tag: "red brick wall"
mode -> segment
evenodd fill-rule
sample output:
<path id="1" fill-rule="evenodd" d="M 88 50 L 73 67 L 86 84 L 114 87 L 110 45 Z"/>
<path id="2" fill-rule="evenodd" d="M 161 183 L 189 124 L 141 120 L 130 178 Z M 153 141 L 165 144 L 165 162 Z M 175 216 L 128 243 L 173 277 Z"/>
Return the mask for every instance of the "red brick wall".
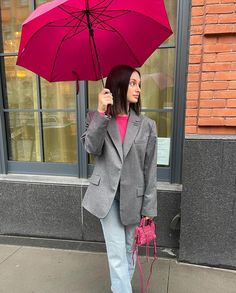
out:
<path id="1" fill-rule="evenodd" d="M 189 58 L 186 109 L 186 119 L 185 132 L 189 134 L 236 134 L 236 0 L 192 0 L 192 11 L 190 33 L 190 39 Z"/>

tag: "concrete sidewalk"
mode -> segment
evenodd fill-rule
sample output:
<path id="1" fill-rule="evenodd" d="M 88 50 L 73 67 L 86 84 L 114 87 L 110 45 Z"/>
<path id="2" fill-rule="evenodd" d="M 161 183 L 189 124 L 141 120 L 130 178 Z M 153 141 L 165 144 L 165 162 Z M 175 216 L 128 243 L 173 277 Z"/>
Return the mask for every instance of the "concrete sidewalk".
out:
<path id="1" fill-rule="evenodd" d="M 7 245 L 0 245 L 0 293 L 110 293 L 109 275 L 106 254 L 102 253 L 96 253 L 44 248 Z M 159 258 L 155 266 L 152 278 L 151 287 L 148 291 L 150 293 L 236 293 L 236 271 L 227 270 L 182 264 L 170 259 Z M 139 279 L 138 270 L 136 270 L 133 285 L 133 293 L 139 293 Z M 149 266 L 143 265 L 145 271 L 148 271 Z M 143 264 L 145 259 L 143 257 L 141 261 Z"/>

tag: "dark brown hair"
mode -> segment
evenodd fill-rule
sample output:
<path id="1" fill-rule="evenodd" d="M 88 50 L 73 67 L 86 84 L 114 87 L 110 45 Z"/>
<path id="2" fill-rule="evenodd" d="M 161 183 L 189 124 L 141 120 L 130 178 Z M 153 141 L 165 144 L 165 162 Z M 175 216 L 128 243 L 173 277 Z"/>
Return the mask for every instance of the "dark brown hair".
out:
<path id="1" fill-rule="evenodd" d="M 139 71 L 132 67 L 127 65 L 118 65 L 111 70 L 107 78 L 105 86 L 107 88 L 110 90 L 113 96 L 113 104 L 110 108 L 110 112 L 113 117 L 114 117 L 118 114 L 123 112 L 128 114 L 127 111 L 127 93 L 130 80 L 130 78 L 133 72 L 136 72 L 141 76 Z M 137 115 L 139 115 L 141 110 L 141 102 L 140 98 L 139 98 L 137 103 L 130 103 L 130 108 L 131 108 L 135 111 Z"/>

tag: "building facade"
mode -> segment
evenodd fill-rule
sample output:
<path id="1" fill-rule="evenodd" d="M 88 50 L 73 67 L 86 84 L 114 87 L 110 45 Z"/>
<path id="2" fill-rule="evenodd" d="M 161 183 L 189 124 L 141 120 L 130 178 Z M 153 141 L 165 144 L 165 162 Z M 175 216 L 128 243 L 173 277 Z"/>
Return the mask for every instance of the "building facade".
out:
<path id="1" fill-rule="evenodd" d="M 157 186 L 158 208 L 157 224 L 159 253 L 167 257 L 174 257 L 181 261 L 198 264 L 236 268 L 235 235 L 235 223 L 236 129 L 236 64 L 235 29 L 236 17 L 235 10 L 236 4 L 234 0 L 165 0 L 166 9 L 174 33 L 146 62 L 140 69 L 142 76 L 142 113 L 156 121 L 158 132 Z M 88 184 L 88 179 L 93 169 L 93 158 L 85 153 L 79 139 L 84 130 L 86 111 L 96 108 L 97 93 L 101 87 L 101 82 L 80 82 L 80 91 L 77 96 L 74 82 L 49 83 L 33 73 L 15 65 L 21 32 L 21 25 L 24 20 L 43 1 L 1 0 L 1 52 L 0 143 L 0 243 L 15 243 L 92 250 L 105 250 L 104 241 L 99 221 L 81 207 L 81 201 Z"/>

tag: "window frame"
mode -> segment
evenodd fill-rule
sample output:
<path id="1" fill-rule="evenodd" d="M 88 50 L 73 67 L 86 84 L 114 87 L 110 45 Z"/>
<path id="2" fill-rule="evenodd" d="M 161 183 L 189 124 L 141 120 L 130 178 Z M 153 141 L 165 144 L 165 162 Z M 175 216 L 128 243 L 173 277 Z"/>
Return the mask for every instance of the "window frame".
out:
<path id="1" fill-rule="evenodd" d="M 175 46 L 167 45 L 162 47 L 175 48 L 175 63 L 173 101 L 173 109 L 171 111 L 173 115 L 172 124 L 172 131 L 170 151 L 170 167 L 157 167 L 157 181 L 165 181 L 173 183 L 181 183 L 182 158 L 183 152 L 184 131 L 185 121 L 185 102 L 187 79 L 188 50 L 189 40 L 189 31 L 191 4 L 191 0 L 177 0 L 177 22 L 176 41 Z M 76 110 L 77 132 L 77 163 L 73 164 L 65 163 L 27 162 L 8 161 L 7 141 L 5 119 L 5 113 L 10 111 L 3 109 L 3 100 L 4 92 L 3 81 L 4 75 L 1 74 L 0 85 L 1 88 L 0 93 L 0 173 L 6 174 L 11 173 L 46 174 L 55 175 L 74 176 L 82 178 L 87 178 L 91 173 L 93 168 L 92 164 L 88 164 L 88 156 L 80 142 L 80 138 L 85 129 L 85 121 L 87 105 L 87 96 L 88 84 L 84 81 L 79 82 L 80 91 L 76 96 Z M 7 56 L 16 56 L 16 53 L 0 53 L 0 58 Z M 40 90 L 39 76 L 36 90 Z"/>

